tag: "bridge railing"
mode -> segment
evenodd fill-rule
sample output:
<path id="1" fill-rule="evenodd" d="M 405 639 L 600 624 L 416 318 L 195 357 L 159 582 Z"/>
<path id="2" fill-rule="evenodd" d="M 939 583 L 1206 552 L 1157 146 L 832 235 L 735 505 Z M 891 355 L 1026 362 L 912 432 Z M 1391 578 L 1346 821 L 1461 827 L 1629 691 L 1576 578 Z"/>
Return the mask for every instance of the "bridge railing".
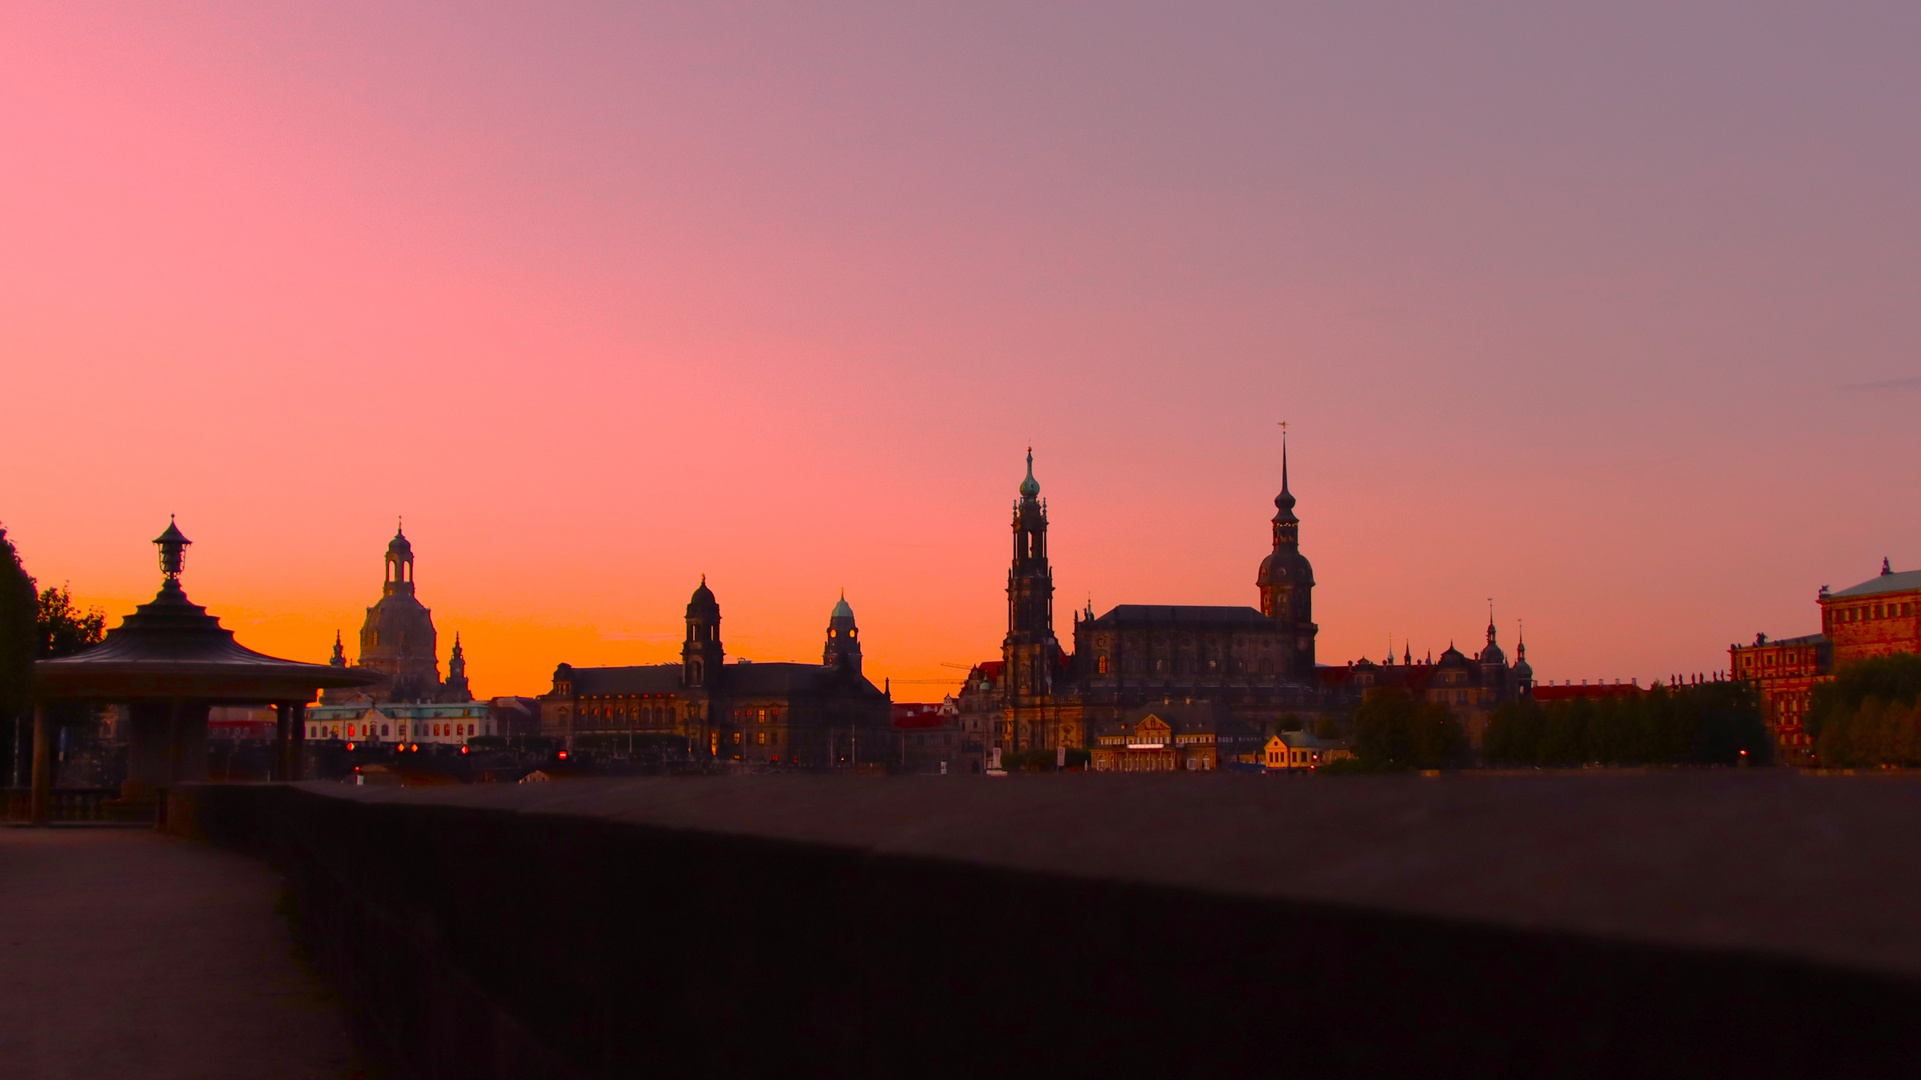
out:
<path id="1" fill-rule="evenodd" d="M 52 791 L 49 809 L 51 821 L 59 822 L 125 821 L 140 819 L 141 814 L 128 812 L 131 808 L 121 802 L 119 789 L 111 787 L 90 787 L 86 788 L 56 788 Z M 0 806 L 4 806 L 4 820 L 29 821 L 31 789 L 25 788 L 0 788 Z M 144 816 L 151 818 L 152 806 L 150 802 L 144 807 Z"/>

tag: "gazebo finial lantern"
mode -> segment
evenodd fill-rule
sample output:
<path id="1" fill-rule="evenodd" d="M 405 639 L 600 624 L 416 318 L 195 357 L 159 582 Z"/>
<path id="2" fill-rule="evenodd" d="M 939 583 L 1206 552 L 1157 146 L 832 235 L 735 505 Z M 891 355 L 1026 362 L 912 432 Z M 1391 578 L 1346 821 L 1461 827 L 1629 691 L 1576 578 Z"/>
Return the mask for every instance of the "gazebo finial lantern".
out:
<path id="1" fill-rule="evenodd" d="M 207 714 L 213 705 L 272 706 L 278 714 L 278 743 L 274 773 L 276 779 L 298 779 L 305 728 L 304 710 L 318 690 L 372 685 L 380 676 L 365 670 L 283 660 L 245 649 L 205 608 L 190 602 L 180 584 L 185 548 L 191 543 L 173 521 L 155 541 L 164 581 L 154 599 L 129 615 L 98 644 L 72 656 L 35 662 L 33 820 L 45 822 L 52 788 L 51 752 L 45 702 L 67 701 L 128 706 L 129 775 L 125 792 L 165 789 L 178 782 L 206 779 Z"/>
<path id="2" fill-rule="evenodd" d="M 184 548 L 193 543 L 179 531 L 176 523 L 170 514 L 169 528 L 152 542 L 158 547 L 160 564 L 166 583 L 176 585 L 184 567 Z"/>

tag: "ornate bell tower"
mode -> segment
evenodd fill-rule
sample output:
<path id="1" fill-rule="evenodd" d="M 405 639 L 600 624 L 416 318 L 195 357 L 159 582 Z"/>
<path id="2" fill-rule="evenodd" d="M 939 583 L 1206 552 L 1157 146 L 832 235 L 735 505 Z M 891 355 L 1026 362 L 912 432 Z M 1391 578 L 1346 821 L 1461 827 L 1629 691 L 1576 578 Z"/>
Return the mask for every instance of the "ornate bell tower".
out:
<path id="1" fill-rule="evenodd" d="M 710 690 L 718 686 L 724 657 L 720 634 L 720 611 L 714 595 L 708 587 L 703 573 L 699 586 L 692 595 L 686 609 L 686 637 L 683 644 L 683 661 L 682 684 L 689 689 Z"/>
<path id="2" fill-rule="evenodd" d="M 862 659 L 858 628 L 853 611 L 846 601 L 844 591 L 831 613 L 824 651 L 823 666 L 848 671 L 857 676 L 862 673 Z"/>
<path id="3" fill-rule="evenodd" d="M 1039 499 L 1040 486 L 1033 476 L 1031 447 L 1027 459 L 1027 475 L 1021 483 L 1012 521 L 1013 556 L 1008 579 L 1008 632 L 1003 643 L 1002 716 L 996 741 L 1002 750 L 1021 751 L 1079 744 L 1078 730 L 1062 712 L 1061 701 L 1055 697 L 1054 679 L 1061 670 L 1061 651 L 1052 626 L 1052 598 L 1054 589 L 1048 556 L 1046 504 Z"/>

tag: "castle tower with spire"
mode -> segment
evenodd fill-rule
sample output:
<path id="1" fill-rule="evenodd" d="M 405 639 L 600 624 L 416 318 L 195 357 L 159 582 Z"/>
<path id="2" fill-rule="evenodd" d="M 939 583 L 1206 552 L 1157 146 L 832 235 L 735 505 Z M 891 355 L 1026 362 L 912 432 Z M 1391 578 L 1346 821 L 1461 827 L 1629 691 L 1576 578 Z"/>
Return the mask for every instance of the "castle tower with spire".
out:
<path id="1" fill-rule="evenodd" d="M 450 655 L 447 678 L 444 684 L 443 700 L 470 700 L 471 696 L 466 675 L 466 666 L 460 637 L 457 631 L 455 641 Z"/>
<path id="2" fill-rule="evenodd" d="M 1261 612 L 1272 620 L 1284 632 L 1284 667 L 1288 675 L 1302 679 L 1312 678 L 1315 671 L 1315 641 L 1318 629 L 1312 618 L 1312 591 L 1314 584 L 1311 563 L 1300 553 L 1299 520 L 1294 511 L 1296 500 L 1290 491 L 1287 449 L 1283 431 L 1283 484 L 1275 503 L 1278 511 L 1272 520 L 1272 550 L 1259 566 L 1256 584 L 1259 591 Z"/>

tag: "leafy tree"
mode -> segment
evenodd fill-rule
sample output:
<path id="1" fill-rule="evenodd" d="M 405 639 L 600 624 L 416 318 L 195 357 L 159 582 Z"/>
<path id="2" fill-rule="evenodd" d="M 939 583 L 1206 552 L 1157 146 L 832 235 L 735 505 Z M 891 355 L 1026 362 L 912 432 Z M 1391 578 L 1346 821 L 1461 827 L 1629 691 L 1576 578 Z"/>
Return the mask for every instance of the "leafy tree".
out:
<path id="1" fill-rule="evenodd" d="M 1832 681 L 1815 686 L 1804 726 L 1808 734 L 1818 742 L 1824 726 L 1833 718 L 1857 714 L 1871 696 L 1912 707 L 1921 693 L 1921 657 L 1913 654 L 1899 654 L 1860 661 L 1843 668 Z"/>
<path id="2" fill-rule="evenodd" d="M 4 527 L 0 527 L 0 719 L 16 718 L 30 706 L 32 663 L 38 653 L 37 604 L 33 579 L 27 575 Z"/>
<path id="3" fill-rule="evenodd" d="M 68 587 L 57 588 L 49 587 L 38 592 L 36 608 L 36 658 L 45 659 L 70 655 L 99 643 L 105 635 L 105 612 L 97 607 L 83 612 L 74 605 Z"/>
<path id="4" fill-rule="evenodd" d="M 32 703 L 32 661 L 70 655 L 100 642 L 104 636 L 105 613 L 97 608 L 83 611 L 75 606 L 68 588 L 38 590 L 35 580 L 27 574 L 15 548 L 0 526 L 0 720 L 6 732 L 5 762 L 0 765 L 0 784 L 23 778 L 24 755 L 31 753 L 26 718 Z M 86 707 L 64 702 L 53 707 L 49 720 L 57 726 L 86 725 L 90 714 Z"/>
<path id="5" fill-rule="evenodd" d="M 1744 749 L 1750 763 L 1769 761 L 1772 744 L 1762 720 L 1752 685 L 1725 681 L 1671 690 L 1659 687 L 1639 696 L 1552 702 L 1545 706 L 1530 700 L 1505 705 L 1492 716 L 1483 739 L 1483 754 L 1491 761 L 1542 766 L 1565 767 L 1594 763 L 1613 765 L 1738 762 Z"/>
<path id="6" fill-rule="evenodd" d="M 1416 702 L 1400 687 L 1383 687 L 1368 692 L 1355 716 L 1355 755 L 1368 769 L 1436 768 L 1460 764 L 1465 760 L 1467 745 L 1465 730 L 1449 708 L 1441 704 Z"/>

